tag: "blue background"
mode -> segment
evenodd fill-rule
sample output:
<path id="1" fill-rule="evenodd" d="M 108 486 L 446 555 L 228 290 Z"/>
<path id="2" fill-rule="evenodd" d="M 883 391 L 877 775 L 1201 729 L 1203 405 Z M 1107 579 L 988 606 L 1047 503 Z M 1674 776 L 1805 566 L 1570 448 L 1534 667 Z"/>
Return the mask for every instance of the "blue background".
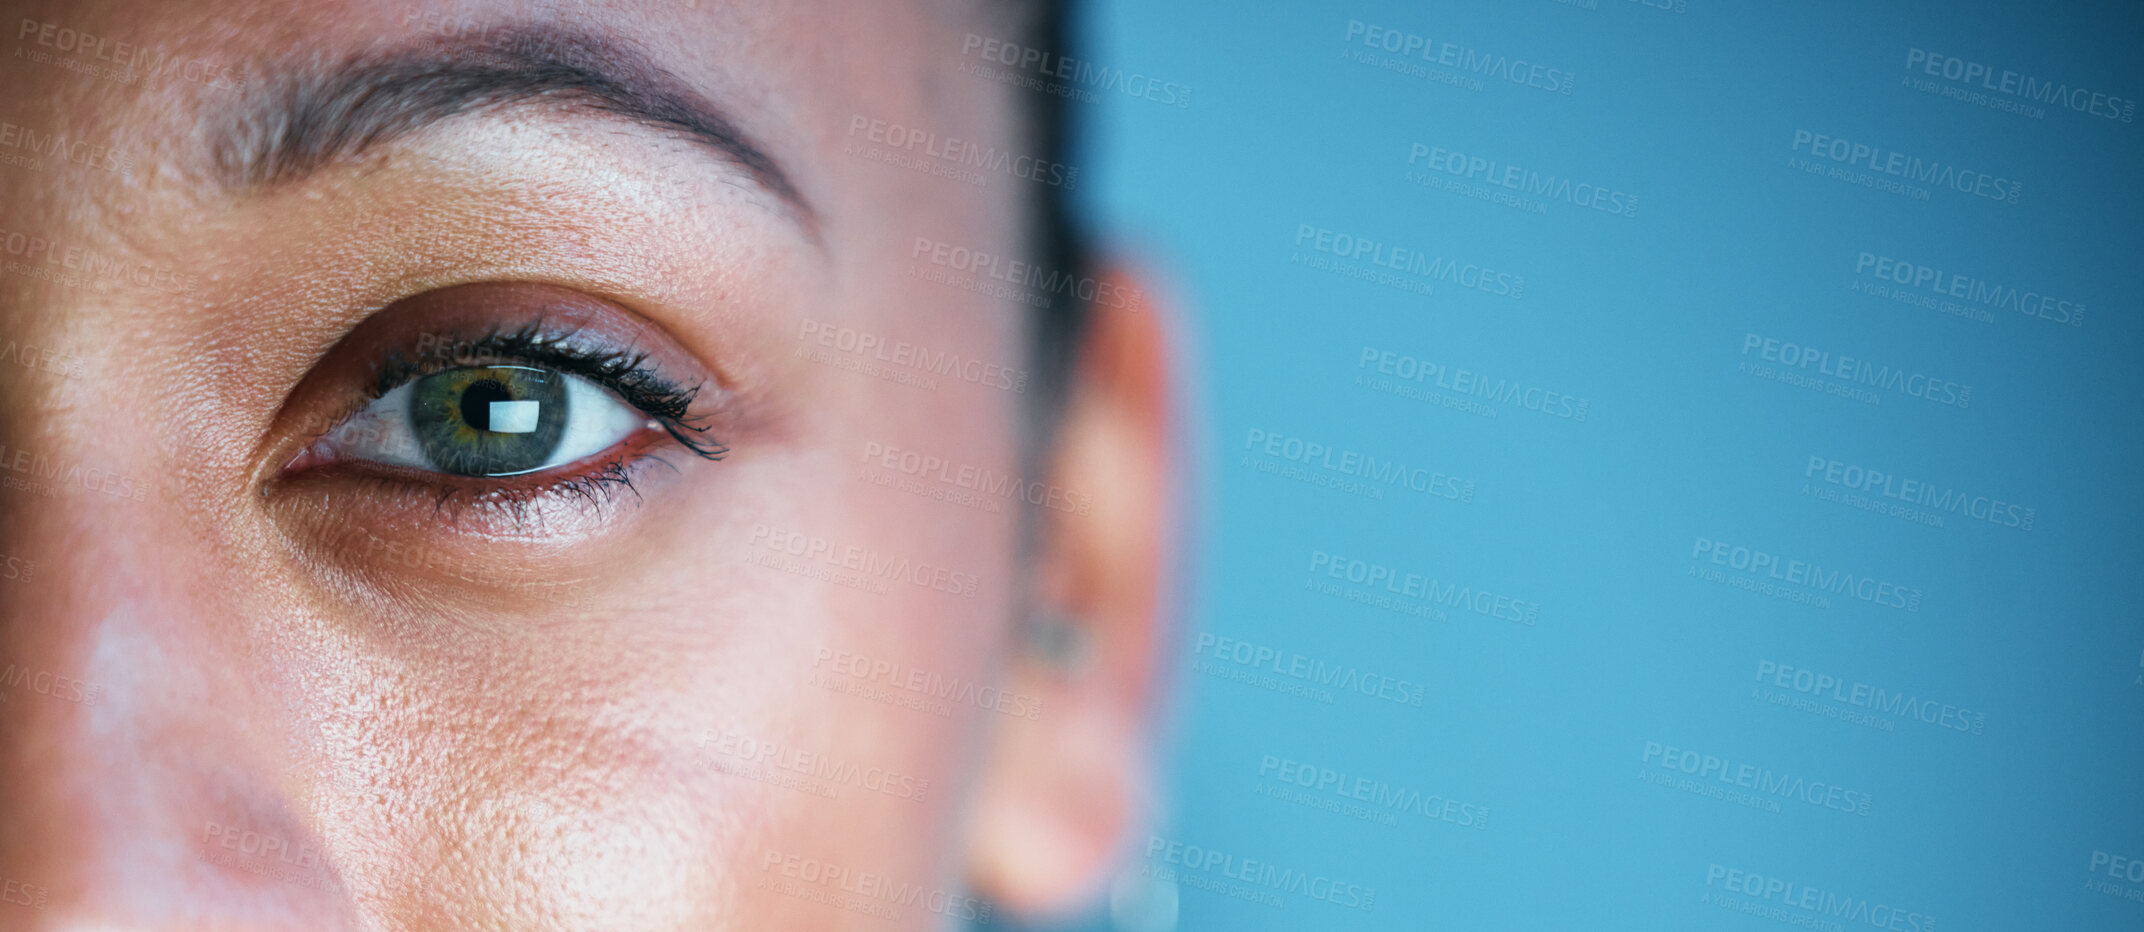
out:
<path id="1" fill-rule="evenodd" d="M 1184 381 L 1202 416 L 1189 438 L 1204 511 L 1178 671 L 1180 693 L 1157 823 L 1088 929 L 1882 928 L 1888 913 L 1836 915 L 1794 904 L 1802 886 L 1919 916 L 1893 929 L 2144 929 L 2144 886 L 2092 867 L 2094 852 L 2144 858 L 2144 629 L 2137 608 L 2139 215 L 2144 126 L 2041 104 L 2038 118 L 1923 92 L 1908 79 L 1964 86 L 1906 67 L 1915 47 L 2131 100 L 2144 95 L 2143 30 L 2131 5 L 1729 4 L 1692 0 L 1679 12 L 1630 1 L 1280 4 L 1108 2 L 1085 9 L 1075 55 L 1192 89 L 1184 108 L 1105 88 L 1078 104 L 1083 214 L 1097 233 L 1164 274 L 1197 345 Z M 1417 142 L 1638 196 L 1627 217 L 1548 197 L 1541 213 L 1409 182 Z M 1926 200 L 1799 170 L 1798 129 L 2018 181 L 2014 205 L 1929 183 Z M 2034 509 L 2029 531 L 1946 511 L 1940 527 L 1827 501 L 1812 455 Z M 1438 621 L 1328 595 L 1310 583 L 1378 591 L 1311 572 L 1316 551 L 1538 603 L 1532 626 L 1447 606 Z M 1970 386 L 1962 406 L 1866 385 L 1875 404 L 1749 374 L 1751 333 Z M 2085 306 L 2075 326 L 1993 306 L 1986 321 L 1890 300 L 1856 264 L 1866 251 Z M 1483 78 L 1477 87 L 1377 67 L 1351 20 L 1571 73 L 1569 94 Z M 1916 612 L 1826 592 L 1827 607 L 1693 575 L 1765 580 L 1710 561 L 1699 540 L 1743 546 L 1920 591 Z M 1381 286 L 1303 263 L 1338 258 L 1298 239 L 1306 225 L 1524 278 L 1517 298 L 1399 271 L 1417 290 Z M 1420 398 L 1361 385 L 1366 347 L 1586 399 L 1583 421 L 1416 384 Z M 1329 688 L 1331 703 L 1258 684 L 1201 634 L 1421 684 L 1420 707 Z M 1251 437 L 1284 436 L 1472 481 L 1467 503 L 1363 478 L 1383 499 L 1307 482 L 1348 479 L 1341 470 L 1267 455 Z M 1801 693 L 1757 677 L 1766 660 L 1970 711 L 1980 734 Z M 1661 766 L 1654 742 L 1867 795 L 1865 816 Z M 1356 799 L 1275 779 L 1279 759 L 1487 809 L 1475 827 Z M 1227 875 L 1248 859 L 1375 891 L 1366 909 Z M 1797 884 L 1768 897 L 1727 891 L 1715 865 Z M 1169 841 L 1228 857 L 1211 870 L 1170 859 Z M 1779 811 L 1691 792 L 1676 780 L 1773 801 Z"/>

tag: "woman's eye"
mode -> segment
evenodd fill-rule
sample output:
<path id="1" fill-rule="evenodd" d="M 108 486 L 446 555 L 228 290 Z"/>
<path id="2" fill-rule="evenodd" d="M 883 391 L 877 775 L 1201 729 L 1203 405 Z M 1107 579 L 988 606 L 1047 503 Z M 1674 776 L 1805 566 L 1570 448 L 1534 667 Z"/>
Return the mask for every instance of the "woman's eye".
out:
<path id="1" fill-rule="evenodd" d="M 500 365 L 456 367 L 416 378 L 387 392 L 321 438 L 310 451 L 321 460 L 370 462 L 424 469 L 460 476 L 499 477 L 535 472 L 562 466 L 602 453 L 639 431 L 660 426 L 605 388 L 585 378 L 538 366 Z"/>

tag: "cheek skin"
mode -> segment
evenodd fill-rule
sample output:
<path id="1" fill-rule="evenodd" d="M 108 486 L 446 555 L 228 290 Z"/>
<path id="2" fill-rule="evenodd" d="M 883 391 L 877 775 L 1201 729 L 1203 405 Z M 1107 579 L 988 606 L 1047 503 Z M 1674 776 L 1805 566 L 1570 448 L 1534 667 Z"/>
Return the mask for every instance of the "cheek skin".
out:
<path id="1" fill-rule="evenodd" d="M 204 370 L 191 307 L 160 293 L 76 293 L 0 280 L 4 334 L 83 353 L 94 375 L 34 404 L 0 381 L 0 441 L 158 481 L 147 501 L 116 504 L 80 490 L 50 501 L 0 489 L 0 551 L 39 557 L 37 587 L 0 590 L 0 661 L 74 672 L 109 691 L 95 706 L 30 701 L 16 690 L 0 708 L 0 875 L 44 882 L 81 918 L 232 917 L 290 928 L 663 930 L 937 927 L 941 917 L 905 907 L 895 923 L 780 893 L 769 859 L 808 858 L 935 889 L 958 891 L 957 833 L 979 741 L 1021 721 L 952 698 L 944 716 L 826 687 L 820 651 L 845 651 L 954 689 L 995 686 L 1012 621 L 1018 503 L 986 512 L 856 478 L 871 441 L 1012 475 L 1019 394 L 939 375 L 927 390 L 777 354 L 789 409 L 780 427 L 740 441 L 732 457 L 652 487 L 635 535 L 577 566 L 603 568 L 566 611 L 472 603 L 414 589 L 390 599 L 354 600 L 284 554 L 268 523 L 222 468 L 260 439 L 227 404 L 178 405 L 162 438 L 128 422 L 141 400 L 183 393 L 170 374 Z M 1022 367 L 1015 308 L 906 275 L 913 238 L 1014 244 L 1023 189 L 1002 178 L 984 192 L 837 154 L 848 115 L 859 112 L 980 140 L 994 136 L 1004 105 L 918 92 L 897 57 L 958 47 L 958 34 L 918 37 L 907 12 L 890 7 L 807 15 L 766 47 L 802 50 L 832 40 L 871 54 L 825 54 L 845 90 L 762 69 L 820 103 L 785 102 L 785 119 L 824 130 L 806 160 L 841 263 L 822 303 L 770 312 L 815 317 L 984 362 Z M 247 259 L 194 234 L 198 206 L 172 194 L 81 189 L 99 176 L 1 179 L 0 226 L 22 230 L 66 214 L 50 233 L 121 255 L 95 231 L 118 229 L 162 264 L 194 269 Z M 973 578 L 965 597 L 893 577 L 875 592 L 763 565 L 762 525 Z M 927 786 L 920 801 L 800 773 L 834 798 L 744 774 L 703 741 L 712 731 L 774 742 L 837 766 L 899 773 Z M 131 153 L 160 153 L 191 130 L 133 113 L 185 113 L 183 106 L 137 102 L 78 107 L 40 127 L 86 133 L 107 117 L 156 130 L 120 136 Z M 202 860 L 229 852 L 203 837 L 207 825 L 244 827 L 314 857 L 292 880 Z M 90 12 L 44 14 L 93 33 L 176 37 L 215 17 L 167 6 L 173 24 Z M 111 89 L 47 67 L 26 99 L 68 102 Z M 220 20 L 233 35 L 271 35 L 260 12 Z M 384 550 L 371 556 L 379 573 L 409 577 Z"/>
<path id="2" fill-rule="evenodd" d="M 318 766 L 331 851 L 391 850 L 351 881 L 389 904 L 403 923 L 463 926 L 494 917 L 482 903 L 516 902 L 512 919 L 590 929 L 717 928 L 716 920 L 774 912 L 811 927 L 829 922 L 822 905 L 765 892 L 768 855 L 806 857 L 952 890 L 954 868 L 915 857 L 917 851 L 943 850 L 959 804 L 973 735 L 997 714 L 949 701 L 945 717 L 825 688 L 825 682 L 857 683 L 820 662 L 821 649 L 855 654 L 944 681 L 989 684 L 1007 613 L 1013 529 L 1007 514 L 974 513 L 857 481 L 836 437 L 855 428 L 834 426 L 796 460 L 825 462 L 824 471 L 729 462 L 745 475 L 722 476 L 757 491 L 688 506 L 676 526 L 694 530 L 655 542 L 646 585 L 668 587 L 663 603 L 542 627 L 542 634 L 460 635 L 392 659 L 352 639 L 344 656 L 308 664 L 304 695 L 347 698 L 315 708 L 315 726 L 333 750 Z M 977 578 L 976 593 L 966 598 L 894 578 L 882 593 L 852 589 L 748 561 L 771 550 L 752 535 L 759 525 L 797 528 L 898 561 L 956 568 Z M 793 755 L 784 759 L 804 774 L 729 755 L 703 741 L 711 733 L 736 735 L 820 759 L 820 777 Z M 824 776 L 844 767 L 899 773 L 927 785 L 919 801 Z M 982 436 L 943 444 L 976 457 L 1004 440 Z M 835 799 L 769 781 L 790 775 L 833 791 Z"/>

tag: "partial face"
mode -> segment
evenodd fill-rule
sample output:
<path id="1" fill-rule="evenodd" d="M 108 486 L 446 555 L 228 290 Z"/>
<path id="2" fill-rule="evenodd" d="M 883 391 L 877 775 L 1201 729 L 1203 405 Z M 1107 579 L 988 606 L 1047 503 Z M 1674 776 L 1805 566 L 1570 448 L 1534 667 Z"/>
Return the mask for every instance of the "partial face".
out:
<path id="1" fill-rule="evenodd" d="M 0 397 L 0 877 L 37 903 L 0 902 L 0 927 L 495 929 L 919 928 L 977 915 L 993 876 L 1015 902 L 1042 902 L 1070 872 L 979 866 L 977 853 L 1050 838 L 1050 818 L 983 786 L 1005 752 L 1081 726 L 1080 697 L 1031 674 L 1015 639 L 1024 579 L 1062 595 L 1081 573 L 1039 574 L 1018 557 L 1022 517 L 1095 521 L 1154 502 L 1019 471 L 1028 371 L 1021 302 L 945 282 L 944 248 L 1020 253 L 1042 179 L 989 161 L 948 174 L 963 148 L 1033 160 L 1021 123 L 1029 95 L 958 71 L 968 33 L 1017 40 L 1023 26 L 1000 4 L 735 2 L 306 4 L 146 1 L 14 3 L 6 20 L 1 152 Z"/>

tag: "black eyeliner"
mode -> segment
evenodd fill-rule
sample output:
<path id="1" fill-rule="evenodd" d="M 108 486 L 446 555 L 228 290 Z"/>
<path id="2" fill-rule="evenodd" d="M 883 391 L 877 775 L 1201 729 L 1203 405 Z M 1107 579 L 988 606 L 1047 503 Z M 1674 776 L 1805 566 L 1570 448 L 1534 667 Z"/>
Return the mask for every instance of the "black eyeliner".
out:
<path id="1" fill-rule="evenodd" d="M 660 376 L 647 363 L 648 353 L 590 349 L 573 344 L 578 331 L 550 331 L 540 320 L 511 330 L 499 327 L 473 339 L 442 341 L 440 350 L 419 352 L 415 357 L 400 351 L 391 351 L 377 363 L 370 395 L 375 399 L 414 379 L 456 367 L 494 363 L 507 360 L 547 368 L 589 379 L 609 390 L 659 423 L 672 438 L 701 459 L 720 460 L 728 451 L 728 447 L 705 436 L 704 416 L 691 414 L 689 407 L 700 391 L 699 386 L 686 388 Z"/>

